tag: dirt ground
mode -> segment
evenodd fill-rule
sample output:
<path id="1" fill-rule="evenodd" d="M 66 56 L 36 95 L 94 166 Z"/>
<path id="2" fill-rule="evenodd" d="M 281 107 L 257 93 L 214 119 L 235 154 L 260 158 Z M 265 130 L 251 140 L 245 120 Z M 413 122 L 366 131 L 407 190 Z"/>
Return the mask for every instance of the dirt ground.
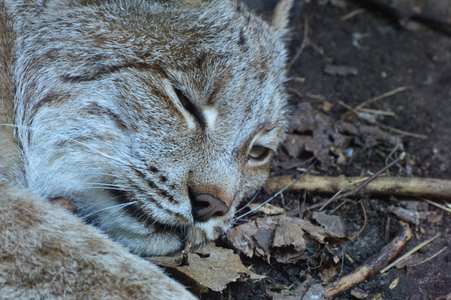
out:
<path id="1" fill-rule="evenodd" d="M 451 179 L 451 38 L 446 32 L 423 24 L 399 21 L 372 7 L 363 7 L 356 2 L 310 0 L 296 5 L 294 12 L 293 32 L 289 48 L 292 59 L 302 49 L 301 55 L 291 64 L 289 88 L 291 95 L 292 118 L 302 118 L 302 111 L 294 108 L 301 103 L 307 103 L 330 120 L 347 122 L 359 130 L 364 126 L 378 127 L 398 138 L 407 155 L 405 160 L 389 170 L 390 176 L 410 176 Z M 354 270 L 381 250 L 398 231 L 402 217 L 394 212 L 401 207 L 417 217 L 408 219 L 414 235 L 403 253 L 440 232 L 441 236 L 411 257 L 403 267 L 390 269 L 387 273 L 375 275 L 333 299 L 449 299 L 451 292 L 451 253 L 450 214 L 421 200 L 412 198 L 400 199 L 389 195 L 383 196 L 357 195 L 346 202 L 340 201 L 329 206 L 325 212 L 339 216 L 345 225 L 346 234 L 349 238 L 360 230 L 365 218 L 358 200 L 363 200 L 368 217 L 368 224 L 360 235 L 341 248 L 342 253 L 346 252 L 354 260 L 345 259 L 338 272 L 328 280 L 333 280 Z M 283 264 L 256 258 L 250 259 L 242 255 L 242 261 L 256 273 L 266 275 L 265 279 L 256 281 L 244 278 L 238 282 L 230 284 L 222 293 L 212 292 L 202 295 L 202 299 L 281 299 L 309 277 L 324 283 L 325 273 L 332 263 L 326 249 L 311 249 L 311 258 L 292 264 Z M 373 173 L 382 167 L 393 149 L 395 154 L 401 152 L 393 144 L 352 137 L 346 147 L 347 158 L 338 164 L 336 154 L 331 154 L 331 162 L 321 161 L 314 166 L 312 173 L 319 175 L 333 175 L 362 176 Z M 312 163 L 313 151 L 302 151 L 294 156 L 285 146 L 276 158 L 273 171 L 274 175 L 297 174 Z M 299 199 L 305 197 L 307 206 L 326 200 L 331 196 L 301 192 L 287 193 L 271 202 L 288 210 L 297 210 Z M 341 102 L 353 108 L 367 100 L 397 89 L 400 91 L 372 103 L 367 108 L 383 111 L 355 117 Z M 426 263 L 414 266 L 445 247 L 449 248 Z M 263 201 L 272 195 L 263 192 L 259 201 Z M 218 244 L 231 248 L 227 239 Z M 306 211 L 304 218 L 311 218 L 313 211 Z M 311 135 L 316 133 L 309 131 L 293 133 Z"/>

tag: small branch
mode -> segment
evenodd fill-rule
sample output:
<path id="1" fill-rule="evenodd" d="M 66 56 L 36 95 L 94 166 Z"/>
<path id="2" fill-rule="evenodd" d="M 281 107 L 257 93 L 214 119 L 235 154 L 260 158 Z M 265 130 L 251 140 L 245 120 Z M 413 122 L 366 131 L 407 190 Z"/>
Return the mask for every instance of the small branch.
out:
<path id="1" fill-rule="evenodd" d="M 413 88 L 412 86 L 401 86 L 403 87 L 399 87 L 387 92 L 380 95 L 367 100 L 361 103 L 354 108 L 356 110 L 358 110 L 370 104 L 398 93 L 403 92 L 410 89 L 414 89 Z"/>
<path id="2" fill-rule="evenodd" d="M 451 208 L 449 208 L 445 206 L 434 202 L 427 199 L 421 199 L 428 203 L 443 210 L 449 212 L 447 213 L 451 213 Z"/>
<path id="3" fill-rule="evenodd" d="M 346 21 L 350 19 L 359 14 L 366 12 L 366 10 L 364 9 L 357 9 L 355 10 L 354 10 L 347 14 L 341 17 L 341 21 Z"/>
<path id="4" fill-rule="evenodd" d="M 392 263 L 381 270 L 380 273 L 384 273 L 385 272 L 405 259 L 411 255 L 415 252 L 419 250 L 429 244 L 441 235 L 441 233 L 439 233 L 432 237 L 432 238 L 421 243 L 409 251 Z"/>
<path id="5" fill-rule="evenodd" d="M 297 51 L 295 55 L 291 61 L 288 67 L 290 69 L 300 56 L 307 45 L 309 41 L 308 32 L 309 34 L 309 26 L 308 19 L 306 18 L 304 18 L 304 28 L 303 39 L 302 43 L 300 47 Z"/>
<path id="6" fill-rule="evenodd" d="M 378 123 L 375 119 L 369 117 L 364 114 L 360 113 L 360 112 L 362 108 L 353 108 L 344 102 L 340 100 L 339 99 L 338 104 L 344 107 L 358 117 L 367 121 L 372 124 L 376 125 L 381 128 L 389 132 L 393 132 L 400 135 L 408 136 L 416 138 L 425 139 L 427 138 L 427 136 L 420 134 L 413 133 L 398 129 Z"/>
<path id="7" fill-rule="evenodd" d="M 352 237 L 349 239 L 350 241 L 354 239 L 362 233 L 367 224 L 368 219 L 366 211 L 362 200 L 360 200 L 360 202 L 364 215 L 364 224 L 361 229 L 360 229 L 358 233 L 357 233 Z"/>
<path id="8" fill-rule="evenodd" d="M 377 177 L 360 190 L 361 194 L 384 195 L 391 195 L 407 197 L 415 197 L 451 199 L 451 180 L 429 178 L 407 177 Z M 317 176 L 306 174 L 290 186 L 284 191 L 297 191 L 306 189 L 313 193 L 335 194 L 343 187 L 353 182 L 361 181 L 363 177 L 349 177 L 341 176 L 337 177 Z M 275 193 L 293 181 L 294 176 L 280 176 L 271 178 L 266 183 L 265 188 L 270 192 Z"/>
<path id="9" fill-rule="evenodd" d="M 416 263 L 408 266 L 411 267 L 412 267 L 420 265 L 425 263 L 431 260 L 436 257 L 442 253 L 449 248 L 446 246 L 440 250 L 436 253 L 430 257 L 418 263 Z"/>
<path id="10" fill-rule="evenodd" d="M 357 110 L 360 112 L 372 114 L 378 115 L 391 116 L 395 116 L 397 115 L 393 112 L 389 111 L 385 111 L 373 109 L 362 108 Z"/>
<path id="11" fill-rule="evenodd" d="M 368 261 L 350 274 L 343 277 L 335 282 L 325 285 L 325 289 L 329 296 L 332 297 L 340 293 L 365 280 L 370 276 L 375 274 L 391 261 L 395 257 L 397 256 L 402 249 L 406 246 L 412 235 L 412 231 L 406 223 L 401 230 L 393 240 L 381 250 L 379 254 Z"/>
<path id="12" fill-rule="evenodd" d="M 322 210 L 330 203 L 336 200 L 344 198 L 349 196 L 354 195 L 360 190 L 366 186 L 372 181 L 401 160 L 403 160 L 405 156 L 405 155 L 404 151 L 401 156 L 397 158 L 387 165 L 372 175 L 372 176 L 365 180 L 358 186 L 353 190 L 339 195 L 338 193 L 335 195 L 322 206 L 320 210 Z"/>

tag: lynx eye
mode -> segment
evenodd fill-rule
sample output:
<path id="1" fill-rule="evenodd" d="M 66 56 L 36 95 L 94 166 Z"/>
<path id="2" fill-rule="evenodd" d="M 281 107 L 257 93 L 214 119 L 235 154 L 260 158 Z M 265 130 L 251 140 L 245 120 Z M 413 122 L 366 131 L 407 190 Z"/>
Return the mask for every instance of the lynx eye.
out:
<path id="1" fill-rule="evenodd" d="M 180 102 L 185 109 L 193 116 L 200 126 L 201 128 L 205 128 L 205 121 L 203 116 L 196 106 L 188 99 L 182 91 L 176 88 L 175 87 L 175 92 Z"/>
<path id="2" fill-rule="evenodd" d="M 184 95 L 182 91 L 178 89 L 175 89 L 176 94 L 180 102 L 184 108 L 190 112 L 193 108 L 193 105 L 188 98 Z"/>
<path id="3" fill-rule="evenodd" d="M 265 159 L 270 153 L 270 149 L 267 148 L 262 146 L 253 146 L 250 151 L 249 154 L 249 158 L 255 160 L 261 161 Z"/>

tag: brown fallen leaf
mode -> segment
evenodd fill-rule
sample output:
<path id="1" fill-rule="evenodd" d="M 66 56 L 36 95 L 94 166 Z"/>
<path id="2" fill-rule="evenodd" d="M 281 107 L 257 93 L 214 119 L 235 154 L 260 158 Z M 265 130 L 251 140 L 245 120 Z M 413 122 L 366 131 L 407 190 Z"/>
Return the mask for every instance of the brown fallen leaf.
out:
<path id="1" fill-rule="evenodd" d="M 320 212 L 314 211 L 316 212 L 313 212 L 312 218 L 325 228 L 330 231 L 338 235 L 339 236 L 345 236 L 345 232 L 344 225 L 340 217 L 338 216 L 333 215 L 329 215 L 324 212 Z"/>
<path id="2" fill-rule="evenodd" d="M 234 282 L 243 275 L 247 275 L 252 279 L 262 279 L 266 276 L 256 274 L 251 271 L 242 264 L 240 257 L 231 250 L 215 246 L 213 243 L 208 243 L 199 249 L 188 254 L 188 265 L 181 266 L 182 256 L 180 254 L 168 257 L 161 257 L 147 258 L 151 261 L 167 269 L 183 282 L 189 282 L 192 290 L 196 293 L 200 294 L 205 292 L 209 289 L 213 291 L 219 292 L 225 289 L 230 282 Z"/>
<path id="3" fill-rule="evenodd" d="M 331 166 L 345 164 L 352 156 L 353 148 L 360 148 L 367 149 L 382 145 L 392 147 L 399 143 L 395 137 L 375 126 L 361 126 L 357 127 L 345 121 L 349 118 L 344 115 L 341 121 L 337 120 L 326 114 L 321 112 L 308 103 L 303 102 L 291 108 L 291 118 L 289 124 L 284 147 L 290 157 L 297 158 L 304 154 L 310 156 L 312 155 L 321 162 L 321 167 L 325 169 Z M 350 113 L 350 117 L 354 117 L 354 113 Z"/>
<path id="4" fill-rule="evenodd" d="M 308 253 L 306 253 L 307 244 L 313 241 L 322 244 L 330 243 L 335 244 L 340 244 L 347 241 L 347 238 L 335 234 L 322 227 L 311 224 L 309 221 L 284 215 L 259 218 L 251 222 L 233 228 L 227 232 L 227 237 L 233 246 L 244 254 L 250 257 L 257 256 L 269 261 L 271 257 L 282 263 L 293 263 L 302 259 L 308 259 Z"/>
<path id="5" fill-rule="evenodd" d="M 325 267 L 321 266 L 321 271 L 320 269 L 319 275 L 323 283 L 327 283 L 332 281 L 332 280 L 336 279 L 336 277 L 339 273 L 341 269 L 341 266 L 339 262 L 338 264 L 336 263 L 334 264 L 329 261 Z"/>
<path id="6" fill-rule="evenodd" d="M 227 237 L 234 247 L 247 256 L 251 258 L 254 256 L 254 252 L 257 245 L 258 245 L 253 236 L 258 232 L 258 228 L 255 220 L 250 222 L 246 223 L 231 229 L 227 233 Z"/>
<path id="7" fill-rule="evenodd" d="M 307 247 L 307 243 L 304 237 L 305 233 L 299 225 L 295 218 L 284 218 L 279 220 L 278 226 L 275 229 L 274 238 L 272 246 L 272 251 L 273 249 L 275 259 L 279 262 L 284 263 L 294 263 L 302 259 L 306 259 L 307 255 L 305 251 Z"/>

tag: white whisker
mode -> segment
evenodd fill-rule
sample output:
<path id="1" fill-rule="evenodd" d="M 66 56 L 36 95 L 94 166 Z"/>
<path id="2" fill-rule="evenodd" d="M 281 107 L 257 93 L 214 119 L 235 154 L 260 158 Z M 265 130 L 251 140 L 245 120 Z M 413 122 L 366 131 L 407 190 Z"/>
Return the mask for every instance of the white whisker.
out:
<path id="1" fill-rule="evenodd" d="M 235 212 L 235 214 L 236 214 L 241 211 L 247 207 L 255 200 L 258 195 L 260 191 L 259 189 L 255 194 L 253 198 L 244 206 Z"/>
<path id="2" fill-rule="evenodd" d="M 117 184 L 103 183 L 86 183 L 87 186 L 92 187 L 96 187 L 113 188 L 124 188 L 124 186 L 122 185 Z"/>
<path id="3" fill-rule="evenodd" d="M 119 179 L 123 178 L 123 176 L 115 175 L 116 174 L 100 173 L 90 173 L 85 175 L 89 175 L 94 176 L 92 175 L 104 176 L 111 177 Z"/>
<path id="4" fill-rule="evenodd" d="M 315 164 L 314 162 L 313 164 L 311 164 L 307 170 L 298 176 L 296 176 L 293 180 L 278 192 L 268 199 L 255 208 L 246 213 L 243 214 L 235 218 L 234 217 L 234 222 L 232 222 L 232 226 L 233 225 L 239 220 L 243 218 L 243 217 L 258 211 L 265 205 L 271 201 L 282 193 L 290 186 L 298 180 L 308 172 Z"/>
<path id="5" fill-rule="evenodd" d="M 85 143 L 81 142 L 77 140 L 61 134 L 52 131 L 44 130 L 40 129 L 40 131 L 47 133 L 53 134 L 63 138 L 64 139 L 73 142 L 86 148 L 92 151 L 91 154 L 99 155 L 100 156 L 108 159 L 133 169 L 140 168 L 140 167 L 135 166 L 117 159 L 106 154 L 101 152 L 101 151 L 90 146 Z M 10 124 L 0 123 L 0 126 L 4 126 L 11 127 L 19 129 L 32 130 L 39 131 L 31 126 Z M 99 139 L 93 138 L 95 137 L 90 137 L 90 138 L 99 142 L 107 146 L 111 149 L 114 149 L 117 153 L 117 150 L 114 146 L 107 143 L 106 142 Z"/>
<path id="6" fill-rule="evenodd" d="M 133 201 L 125 203 L 110 206 L 105 208 L 100 209 L 91 213 L 82 216 L 85 218 L 91 217 L 92 216 L 100 212 L 115 209 L 115 211 L 111 212 L 112 213 L 108 215 L 110 215 L 117 211 L 128 206 L 135 204 L 138 201 Z"/>
<path id="7" fill-rule="evenodd" d="M 96 190 L 94 189 L 110 190 L 124 191 L 128 191 L 126 189 L 122 188 L 107 187 L 99 186 L 95 187 L 96 186 L 92 187 L 87 187 L 87 189 L 92 189 Z"/>

